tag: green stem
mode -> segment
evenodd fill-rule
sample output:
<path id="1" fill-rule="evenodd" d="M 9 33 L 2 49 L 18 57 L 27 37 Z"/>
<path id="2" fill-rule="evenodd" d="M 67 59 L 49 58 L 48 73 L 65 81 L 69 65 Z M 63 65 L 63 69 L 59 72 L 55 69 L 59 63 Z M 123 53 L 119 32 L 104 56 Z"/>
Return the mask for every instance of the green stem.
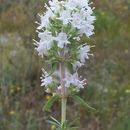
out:
<path id="1" fill-rule="evenodd" d="M 61 120 L 62 125 L 66 120 L 66 106 L 67 98 L 62 98 L 62 106 L 61 113 L 62 111 Z"/>
<path id="2" fill-rule="evenodd" d="M 60 76 L 61 80 L 61 88 L 62 86 L 61 92 L 61 96 L 62 100 L 61 98 L 62 101 L 61 106 L 62 104 L 61 108 L 62 106 L 61 111 L 61 123 L 63 124 L 66 120 L 66 102 L 67 104 L 66 90 L 64 81 L 65 75 L 65 67 L 64 62 L 61 62 L 60 64 L 60 68 L 61 78 Z"/>

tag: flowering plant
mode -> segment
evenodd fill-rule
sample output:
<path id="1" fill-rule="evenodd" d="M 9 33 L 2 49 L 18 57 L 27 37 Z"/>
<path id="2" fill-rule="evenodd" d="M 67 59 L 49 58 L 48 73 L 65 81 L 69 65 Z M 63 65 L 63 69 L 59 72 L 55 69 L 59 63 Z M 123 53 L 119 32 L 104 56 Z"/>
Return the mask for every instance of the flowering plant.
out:
<path id="1" fill-rule="evenodd" d="M 91 46 L 86 43 L 81 43 L 81 39 L 85 36 L 89 38 L 90 36 L 94 34 L 93 29 L 94 31 L 94 27 L 93 24 L 95 20 L 95 16 L 91 15 L 93 14 L 93 8 L 89 5 L 93 4 L 86 0 L 67 0 L 63 1 L 54 0 L 50 1 L 49 0 L 49 5 L 45 5 L 46 9 L 45 13 L 40 15 L 40 24 L 38 21 L 37 34 L 38 32 L 39 41 L 35 41 L 36 48 L 35 48 L 37 51 L 39 56 L 47 58 L 46 63 L 48 63 L 51 67 L 48 72 L 46 70 L 42 69 L 41 86 L 45 86 L 45 90 L 47 93 L 51 93 L 53 94 L 52 98 L 48 101 L 44 108 L 46 110 L 50 109 L 51 105 L 58 99 L 56 98 L 62 98 L 61 125 L 64 126 L 66 122 L 66 107 L 67 97 L 70 96 L 74 98 L 75 99 L 83 105 L 88 107 L 91 108 L 85 101 L 75 94 L 81 90 L 79 89 L 83 89 L 85 84 L 86 84 L 85 79 L 82 79 L 82 77 L 78 75 L 78 69 L 84 65 L 86 60 L 88 60 L 90 55 L 92 55 L 90 52 Z M 62 130 L 62 128 L 58 129 Z M 66 129 L 69 130 L 69 128 Z"/>

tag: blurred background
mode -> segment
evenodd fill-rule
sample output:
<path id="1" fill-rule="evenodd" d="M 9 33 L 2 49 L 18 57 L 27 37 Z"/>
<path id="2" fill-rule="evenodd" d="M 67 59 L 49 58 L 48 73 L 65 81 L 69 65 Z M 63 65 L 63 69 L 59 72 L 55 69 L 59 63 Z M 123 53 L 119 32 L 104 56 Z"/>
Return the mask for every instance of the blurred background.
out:
<path id="1" fill-rule="evenodd" d="M 84 90 L 78 94 L 98 110 L 93 112 L 80 107 L 69 98 L 67 112 L 68 116 L 68 120 L 72 120 L 77 117 L 81 118 L 77 122 L 80 126 L 80 130 L 130 130 L 130 0 L 93 0 L 94 4 L 96 8 L 95 13 L 97 20 L 95 24 L 95 34 L 88 43 L 96 45 L 92 52 L 94 55 L 79 72 L 87 79 L 88 83 Z M 38 39 L 35 30 L 37 25 L 35 23 L 39 18 L 37 14 L 45 10 L 44 5 L 48 0 L 0 0 L 0 130 L 55 130 L 55 126 L 51 126 L 46 123 L 46 119 L 51 115 L 60 120 L 60 100 L 55 103 L 52 108 L 52 112 L 45 112 L 42 110 L 44 103 L 52 96 L 46 94 L 43 87 L 40 87 L 40 81 L 41 69 L 45 63 L 44 59 L 39 58 L 34 50 L 34 47 L 32 39 Z"/>

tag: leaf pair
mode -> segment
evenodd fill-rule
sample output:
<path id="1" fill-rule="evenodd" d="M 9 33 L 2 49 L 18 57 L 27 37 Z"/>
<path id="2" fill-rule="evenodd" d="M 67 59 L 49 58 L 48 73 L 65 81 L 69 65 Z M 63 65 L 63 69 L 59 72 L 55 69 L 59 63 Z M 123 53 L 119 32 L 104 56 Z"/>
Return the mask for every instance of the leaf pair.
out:
<path id="1" fill-rule="evenodd" d="M 91 110 L 94 110 L 95 112 L 96 109 L 92 107 L 85 101 L 83 99 L 76 95 L 71 95 L 72 98 L 82 106 Z M 51 108 L 55 101 L 59 98 L 57 94 L 56 96 L 52 96 L 47 102 L 43 108 L 43 110 L 47 111 L 51 111 Z"/>

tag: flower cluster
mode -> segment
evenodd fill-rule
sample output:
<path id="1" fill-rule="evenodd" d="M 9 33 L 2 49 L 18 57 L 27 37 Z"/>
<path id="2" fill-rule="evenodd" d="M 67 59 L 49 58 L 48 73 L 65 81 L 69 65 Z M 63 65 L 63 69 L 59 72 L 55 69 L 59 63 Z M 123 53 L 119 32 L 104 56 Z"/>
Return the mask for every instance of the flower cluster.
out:
<path id="1" fill-rule="evenodd" d="M 81 44 L 80 42 L 82 37 L 85 36 L 89 38 L 90 36 L 94 34 L 93 29 L 94 31 L 94 27 L 93 24 L 95 20 L 95 16 L 91 15 L 93 14 L 93 9 L 90 5 L 92 4 L 87 0 L 68 0 L 64 1 L 52 0 L 53 1 L 49 1 L 48 5 L 45 5 L 46 9 L 46 11 L 44 14 L 40 14 L 40 23 L 38 22 L 37 21 L 38 25 L 37 30 L 39 41 L 35 41 L 36 48 L 35 48 L 38 53 L 38 55 L 42 57 L 44 56 L 48 57 L 48 61 L 50 64 L 57 65 L 56 70 L 58 67 L 58 63 L 63 62 L 66 64 L 66 69 L 69 70 L 68 66 L 72 66 L 73 71 L 67 71 L 67 73 L 65 76 L 64 83 L 65 81 L 65 87 L 69 89 L 69 88 L 74 87 L 78 90 L 77 91 L 85 85 L 85 80 L 81 80 L 78 76 L 77 70 L 83 65 L 84 65 L 86 60 L 89 59 L 90 52 L 91 46 L 86 43 Z M 43 71 L 43 74 L 41 80 L 42 84 L 41 85 L 46 87 L 48 90 L 48 86 L 52 86 L 49 88 L 53 91 L 52 93 L 57 91 L 59 85 L 61 84 L 58 81 L 57 77 L 60 78 L 52 73 L 50 76 L 46 71 Z M 74 75 L 71 73 L 75 71 Z"/>
<path id="2" fill-rule="evenodd" d="M 84 88 L 84 86 L 82 86 L 86 84 L 85 81 L 87 80 L 83 79 L 85 80 L 79 80 L 78 73 L 77 72 L 73 74 L 73 75 L 69 73 L 66 75 L 65 80 L 65 87 L 70 87 L 72 84 L 72 86 L 76 86 L 78 91 L 80 88 Z"/>

